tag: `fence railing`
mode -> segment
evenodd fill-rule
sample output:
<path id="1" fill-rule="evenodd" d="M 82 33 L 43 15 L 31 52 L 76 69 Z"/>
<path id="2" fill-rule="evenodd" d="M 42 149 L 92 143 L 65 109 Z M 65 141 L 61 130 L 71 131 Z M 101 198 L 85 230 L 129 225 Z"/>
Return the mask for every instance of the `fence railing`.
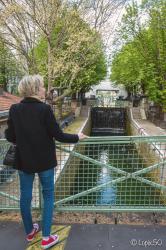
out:
<path id="1" fill-rule="evenodd" d="M 60 211 L 152 211 L 166 211 L 166 136 L 112 136 L 110 137 L 91 137 L 74 145 L 70 144 L 56 143 L 58 164 L 56 168 L 55 189 L 55 210 Z M 0 210 L 12 210 L 19 209 L 19 198 L 20 194 L 19 187 L 19 181 L 17 171 L 9 167 L 4 166 L 1 164 L 0 168 Z M 41 193 L 37 174 L 36 176 L 33 191 L 33 199 L 32 203 L 33 209 L 42 209 L 42 204 Z M 9 145 L 5 140 L 0 140 L 0 157 L 1 163 L 5 154 Z"/>
<path id="2" fill-rule="evenodd" d="M 11 144 L 4 139 L 0 139 L 0 210 L 18 210 L 19 208 L 19 201 L 20 193 L 19 184 L 19 180 L 17 170 L 13 169 L 12 167 L 4 166 L 3 164 L 3 160 L 6 153 L 10 145 Z M 33 190 L 33 195 L 32 208 L 37 209 L 35 208 L 39 209 L 41 206 L 41 198 L 40 185 L 38 179 L 39 178 L 35 178 Z"/>

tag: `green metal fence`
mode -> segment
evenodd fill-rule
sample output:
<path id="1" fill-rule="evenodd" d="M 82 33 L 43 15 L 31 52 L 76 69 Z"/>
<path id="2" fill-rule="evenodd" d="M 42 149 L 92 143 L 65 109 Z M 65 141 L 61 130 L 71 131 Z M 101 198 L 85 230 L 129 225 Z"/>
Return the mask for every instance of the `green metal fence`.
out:
<path id="1" fill-rule="evenodd" d="M 0 139 L 0 210 L 18 210 L 19 208 L 19 199 L 20 195 L 19 184 L 19 180 L 17 170 L 13 169 L 12 167 L 8 167 L 3 165 L 3 159 L 10 145 L 5 139 Z M 38 208 L 37 209 L 41 208 L 41 201 L 42 203 L 41 196 L 41 190 L 39 182 L 37 176 L 34 181 L 33 192 L 32 208 L 34 209 Z"/>
<path id="2" fill-rule="evenodd" d="M 123 136 L 113 137 L 91 137 L 74 145 L 60 143 L 56 143 L 57 151 L 58 165 L 56 169 L 55 208 L 56 211 L 99 211 L 103 212 L 118 211 L 147 211 L 166 212 L 166 136 Z M 5 209 L 19 209 L 19 187 L 18 176 L 16 171 L 9 174 L 8 170 L 5 166 L 1 166 L 0 178 L 0 210 Z M 39 189 L 38 177 L 36 176 L 34 188 L 33 208 L 41 208 L 42 204 Z M 1 141 L 0 147 L 1 149 L 1 160 L 8 145 L 5 141 Z"/>

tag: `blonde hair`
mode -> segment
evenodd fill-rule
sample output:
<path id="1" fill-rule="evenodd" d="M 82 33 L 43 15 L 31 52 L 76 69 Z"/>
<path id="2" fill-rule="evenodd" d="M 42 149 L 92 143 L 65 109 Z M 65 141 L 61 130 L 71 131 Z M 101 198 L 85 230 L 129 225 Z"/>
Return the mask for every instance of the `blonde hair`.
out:
<path id="1" fill-rule="evenodd" d="M 33 96 L 37 96 L 39 92 L 40 87 L 43 87 L 44 85 L 43 77 L 39 75 L 26 75 L 28 76 L 24 76 L 19 83 L 18 87 L 18 91 L 20 95 L 20 96 L 24 97 Z"/>

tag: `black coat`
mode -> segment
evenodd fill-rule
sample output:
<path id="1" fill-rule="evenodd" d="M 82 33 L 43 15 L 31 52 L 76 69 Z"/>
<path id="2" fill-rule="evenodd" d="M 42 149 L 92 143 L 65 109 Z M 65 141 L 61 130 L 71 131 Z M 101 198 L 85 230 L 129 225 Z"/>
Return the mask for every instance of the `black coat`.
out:
<path id="1" fill-rule="evenodd" d="M 57 163 L 55 151 L 55 139 L 61 142 L 72 143 L 76 143 L 79 139 L 78 135 L 63 133 L 58 124 L 51 108 L 49 105 L 44 103 L 36 98 L 32 97 L 26 97 L 17 104 L 12 105 L 9 111 L 8 123 L 8 127 L 5 131 L 5 136 L 8 141 L 13 143 L 17 145 L 17 158 L 16 169 L 18 169 L 30 173 L 40 172 L 55 167 Z"/>

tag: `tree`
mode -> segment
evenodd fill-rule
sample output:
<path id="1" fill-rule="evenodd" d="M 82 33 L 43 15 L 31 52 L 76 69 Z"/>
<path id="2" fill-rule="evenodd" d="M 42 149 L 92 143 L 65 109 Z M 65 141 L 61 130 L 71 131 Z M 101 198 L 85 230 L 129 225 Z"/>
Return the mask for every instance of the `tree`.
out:
<path id="1" fill-rule="evenodd" d="M 68 3 L 58 0 L 54 0 L 50 1 L 46 0 L 25 0 L 21 1 L 17 0 L 1 0 L 0 3 L 1 10 L 0 27 L 1 27 L 0 34 L 5 44 L 11 47 L 17 53 L 17 57 L 25 63 L 25 72 L 30 73 L 41 73 L 45 76 L 48 92 L 50 91 L 51 86 L 55 85 L 59 87 L 66 88 L 66 91 L 57 99 L 61 99 L 67 95 L 82 89 L 86 90 L 93 84 L 95 84 L 106 75 L 106 70 L 105 60 L 100 36 L 95 30 L 90 29 L 89 25 L 80 18 L 77 10 L 73 9 L 72 4 L 70 8 Z"/>
<path id="2" fill-rule="evenodd" d="M 91 26 L 92 27 L 97 30 L 101 30 L 110 19 L 115 12 L 124 5 L 127 1 L 128 0 L 116 0 L 118 1 L 110 0 L 74 0 L 68 2 L 72 2 L 72 3 L 79 12 L 82 18 L 88 22 Z"/>
<path id="3" fill-rule="evenodd" d="M 111 50 L 109 46 L 112 45 L 112 38 L 114 34 L 115 29 L 118 24 L 118 20 L 121 16 L 125 5 L 126 5 L 129 0 L 76 0 L 70 0 L 67 2 L 70 2 L 78 11 L 80 15 L 83 19 L 84 20 L 101 35 L 104 46 L 105 51 L 106 51 L 107 58 L 109 61 L 110 54 L 109 56 Z"/>
<path id="4" fill-rule="evenodd" d="M 36 65 L 34 56 L 33 55 L 33 50 L 36 43 L 37 38 L 38 34 L 37 26 L 35 24 L 30 18 L 24 7 L 25 5 L 24 1 L 14 0 L 13 1 L 7 0 L 0 0 L 0 36 L 6 46 L 7 45 L 10 49 L 12 51 L 13 51 L 16 57 L 21 63 L 23 67 L 25 73 L 36 73 L 37 70 L 35 65 Z M 29 51 L 31 51 L 31 55 L 30 53 Z"/>
<path id="5" fill-rule="evenodd" d="M 52 48 L 52 69 L 53 85 L 59 87 L 67 89 L 62 96 L 58 97 L 57 100 L 62 98 L 67 95 L 74 93 L 77 91 L 84 90 L 84 91 L 88 90 L 91 85 L 97 84 L 99 80 L 103 79 L 106 73 L 106 66 L 104 54 L 101 39 L 98 33 L 94 30 L 89 27 L 79 16 L 77 11 L 73 10 L 67 12 L 58 20 L 55 28 L 52 34 L 51 44 Z M 38 45 L 35 50 L 36 57 L 37 59 L 37 63 L 40 73 L 46 74 L 47 70 L 48 55 L 47 50 L 47 42 L 45 38 L 41 38 Z"/>
<path id="6" fill-rule="evenodd" d="M 15 57 L 11 52 L 8 47 L 7 48 L 3 41 L 0 40 L 0 59 L 1 57 L 0 66 L 0 84 L 3 85 L 5 91 L 6 90 L 7 92 L 7 84 L 9 83 L 13 85 L 15 85 L 18 81 L 22 75 L 21 69 L 20 71 L 19 68 L 21 68 L 18 63 L 16 58 Z"/>
<path id="7" fill-rule="evenodd" d="M 47 43 L 47 61 L 48 59 L 47 66 L 47 82 L 48 92 L 49 92 L 52 85 L 53 78 L 52 65 L 53 61 L 52 57 L 53 51 L 52 43 L 51 43 L 53 31 L 55 28 L 57 21 L 62 14 L 66 11 L 66 7 L 63 3 L 63 1 L 57 0 L 50 0 L 52 1 L 46 0 L 25 0 L 26 5 L 26 11 L 27 15 L 31 18 L 32 22 L 38 27 L 39 31 L 40 34 L 44 36 L 45 40 Z"/>
<path id="8" fill-rule="evenodd" d="M 141 88 L 143 93 L 148 95 L 150 100 L 152 100 L 157 104 L 161 106 L 163 110 L 166 109 L 166 74 L 165 76 L 166 68 L 165 62 L 166 54 L 166 30 L 164 26 L 166 22 L 166 1 L 160 1 L 154 5 L 154 2 L 152 5 L 148 5 L 148 10 L 146 9 L 148 14 L 148 23 L 146 24 L 141 21 L 140 15 L 147 7 L 147 0 L 140 8 L 135 3 L 127 8 L 127 14 L 124 16 L 122 26 L 119 34 L 122 39 L 126 42 L 121 49 L 114 58 L 112 66 L 112 74 L 111 79 L 117 82 L 120 81 L 128 88 L 136 86 L 137 90 Z"/>

